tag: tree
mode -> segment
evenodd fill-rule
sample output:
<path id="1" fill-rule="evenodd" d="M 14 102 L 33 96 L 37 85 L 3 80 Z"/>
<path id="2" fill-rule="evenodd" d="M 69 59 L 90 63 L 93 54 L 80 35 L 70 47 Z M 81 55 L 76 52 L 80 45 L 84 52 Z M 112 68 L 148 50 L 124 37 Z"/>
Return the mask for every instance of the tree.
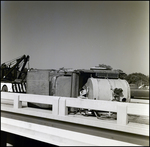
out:
<path id="1" fill-rule="evenodd" d="M 141 73 L 134 73 L 130 74 L 125 78 L 128 82 L 130 84 L 137 84 L 141 83 L 147 86 L 149 86 L 149 76 L 147 76 Z"/>
<path id="2" fill-rule="evenodd" d="M 125 79 L 127 76 L 126 72 L 125 74 L 121 69 L 116 69 L 112 71 L 116 71 L 119 72 L 119 78 L 121 79 Z"/>

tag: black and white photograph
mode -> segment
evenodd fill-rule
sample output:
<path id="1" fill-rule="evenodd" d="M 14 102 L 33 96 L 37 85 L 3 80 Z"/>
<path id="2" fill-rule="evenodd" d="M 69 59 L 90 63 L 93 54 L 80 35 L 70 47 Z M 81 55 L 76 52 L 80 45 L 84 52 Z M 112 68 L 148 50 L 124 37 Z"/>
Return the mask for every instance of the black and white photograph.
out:
<path id="1" fill-rule="evenodd" d="M 35 146 L 149 146 L 149 1 L 1 1 L 1 86 L 1 146 L 16 146 L 20 147 Z"/>

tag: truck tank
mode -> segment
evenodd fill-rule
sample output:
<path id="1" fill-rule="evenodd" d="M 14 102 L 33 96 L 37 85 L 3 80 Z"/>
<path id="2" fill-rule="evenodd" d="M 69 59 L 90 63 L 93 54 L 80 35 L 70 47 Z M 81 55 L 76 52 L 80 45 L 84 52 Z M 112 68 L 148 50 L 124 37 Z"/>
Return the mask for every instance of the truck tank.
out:
<path id="1" fill-rule="evenodd" d="M 87 82 L 84 87 L 84 90 L 86 90 L 86 97 L 89 99 L 102 100 L 115 101 L 113 100 L 120 101 L 124 101 L 129 102 L 130 100 L 130 87 L 127 81 L 126 80 L 116 79 L 101 79 L 93 78 L 89 78 Z"/>

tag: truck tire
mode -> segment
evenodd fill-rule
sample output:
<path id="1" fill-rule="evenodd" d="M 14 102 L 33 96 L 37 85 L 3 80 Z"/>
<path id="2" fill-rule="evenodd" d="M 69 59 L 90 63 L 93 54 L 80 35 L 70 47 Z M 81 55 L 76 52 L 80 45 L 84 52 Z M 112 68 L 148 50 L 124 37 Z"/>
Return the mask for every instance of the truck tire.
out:
<path id="1" fill-rule="evenodd" d="M 3 85 L 2 90 L 4 92 L 8 92 L 8 87 L 5 85 Z"/>

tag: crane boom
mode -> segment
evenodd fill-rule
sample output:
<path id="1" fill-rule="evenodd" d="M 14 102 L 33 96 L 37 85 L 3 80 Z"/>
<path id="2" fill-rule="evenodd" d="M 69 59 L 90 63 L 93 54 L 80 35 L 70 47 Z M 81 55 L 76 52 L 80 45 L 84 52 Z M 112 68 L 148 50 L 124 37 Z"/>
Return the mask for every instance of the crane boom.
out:
<path id="1" fill-rule="evenodd" d="M 13 93 L 14 92 L 21 92 L 25 93 L 26 89 L 25 84 L 26 82 L 25 77 L 26 79 L 27 73 L 27 69 L 25 67 L 27 63 L 29 60 L 29 55 L 24 55 L 20 57 L 13 60 L 9 62 L 6 62 L 1 65 L 1 82 L 13 83 L 12 84 Z M 23 84 L 24 86 L 25 88 L 23 88 Z"/>

